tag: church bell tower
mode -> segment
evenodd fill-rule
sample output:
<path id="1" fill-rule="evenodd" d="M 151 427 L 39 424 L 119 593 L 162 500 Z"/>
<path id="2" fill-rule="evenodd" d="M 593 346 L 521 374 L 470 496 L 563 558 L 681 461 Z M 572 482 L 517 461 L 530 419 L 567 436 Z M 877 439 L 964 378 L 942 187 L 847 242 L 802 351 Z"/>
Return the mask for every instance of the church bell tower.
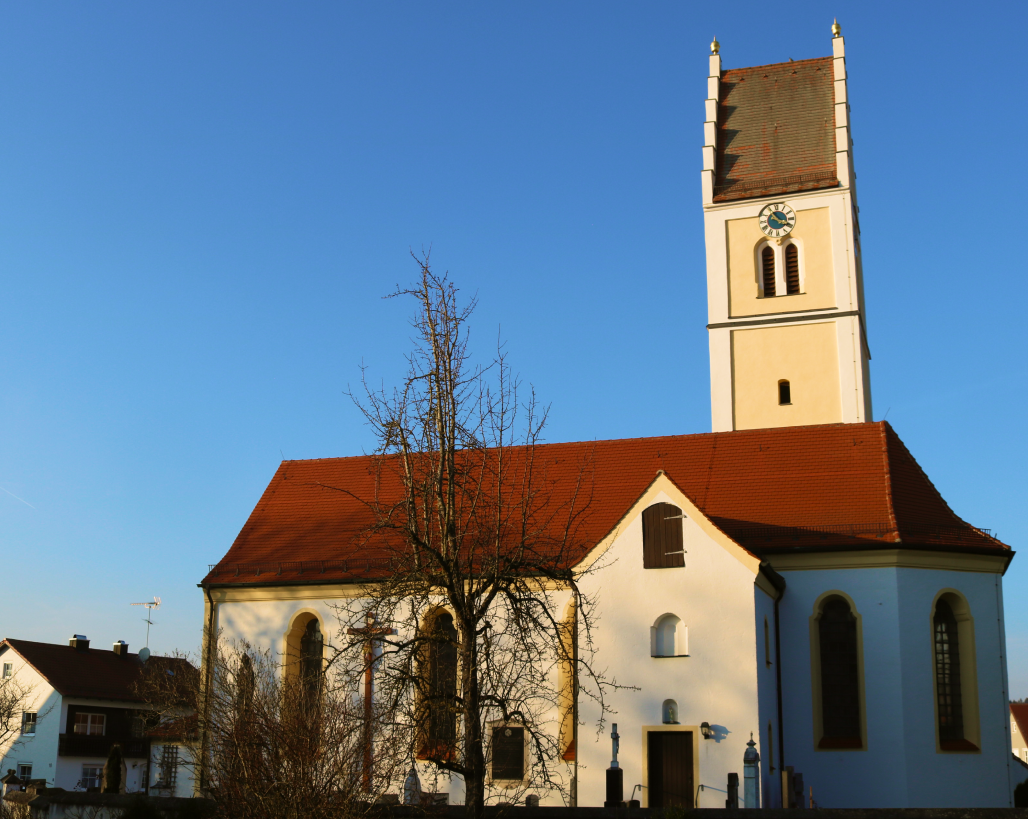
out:
<path id="1" fill-rule="evenodd" d="M 712 428 L 721 431 L 871 420 L 869 361 L 863 294 L 859 223 L 852 152 L 844 39 L 834 24 L 833 56 L 723 71 L 718 41 L 712 42 L 704 134 L 702 184 L 707 269 Z"/>

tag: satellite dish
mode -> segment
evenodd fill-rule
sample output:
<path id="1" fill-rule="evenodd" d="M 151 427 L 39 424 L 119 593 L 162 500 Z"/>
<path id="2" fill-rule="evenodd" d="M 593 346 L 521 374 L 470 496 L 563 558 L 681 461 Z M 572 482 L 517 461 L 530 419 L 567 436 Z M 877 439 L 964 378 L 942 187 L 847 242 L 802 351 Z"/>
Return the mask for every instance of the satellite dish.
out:
<path id="1" fill-rule="evenodd" d="M 148 647 L 142 647 L 138 653 L 138 656 L 141 662 L 146 663 L 149 658 L 151 653 Z"/>

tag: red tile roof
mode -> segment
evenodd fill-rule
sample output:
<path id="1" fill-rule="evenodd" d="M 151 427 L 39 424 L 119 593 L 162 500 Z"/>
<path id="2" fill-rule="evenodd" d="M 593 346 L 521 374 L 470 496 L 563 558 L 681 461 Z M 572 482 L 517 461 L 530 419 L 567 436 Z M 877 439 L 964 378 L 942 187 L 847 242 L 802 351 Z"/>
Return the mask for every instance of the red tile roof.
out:
<path id="1" fill-rule="evenodd" d="M 717 155 L 714 201 L 723 201 L 838 186 L 836 162 L 833 58 L 822 58 L 723 71 L 718 113 Z"/>
<path id="2" fill-rule="evenodd" d="M 887 422 L 780 428 L 678 436 L 541 445 L 534 453 L 535 472 L 550 485 L 550 509 L 567 509 L 580 478 L 583 482 L 576 502 L 582 513 L 576 532 L 576 562 L 609 533 L 662 470 L 710 519 L 734 540 L 758 556 L 801 550 L 819 551 L 907 547 L 1009 554 L 1009 547 L 955 516 Z M 283 462 L 227 554 L 203 580 L 203 585 L 326 582 L 366 577 L 382 570 L 388 553 L 382 542 L 366 535 L 373 518 L 363 500 L 400 498 L 400 485 L 395 472 L 371 456 Z"/>
<path id="3" fill-rule="evenodd" d="M 117 655 L 113 651 L 90 648 L 82 650 L 70 646 L 7 638 L 0 644 L 0 648 L 7 646 L 15 651 L 62 695 L 70 697 L 143 702 L 134 689 L 144 667 L 137 654 Z M 151 657 L 148 662 L 156 662 L 188 665 L 186 661 L 173 658 Z"/>
<path id="4" fill-rule="evenodd" d="M 1028 703 L 1010 703 L 1010 711 L 1023 738 L 1028 742 Z"/>

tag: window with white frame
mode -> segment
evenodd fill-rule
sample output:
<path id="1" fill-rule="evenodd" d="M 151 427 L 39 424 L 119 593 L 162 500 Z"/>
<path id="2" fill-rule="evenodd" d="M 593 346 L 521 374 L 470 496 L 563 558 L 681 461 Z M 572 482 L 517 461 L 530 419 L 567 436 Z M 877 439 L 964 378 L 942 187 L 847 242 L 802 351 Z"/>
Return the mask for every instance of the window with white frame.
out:
<path id="1" fill-rule="evenodd" d="M 82 768 L 82 776 L 77 787 L 81 789 L 99 788 L 101 785 L 103 767 L 95 765 L 84 765 Z"/>
<path id="2" fill-rule="evenodd" d="M 18 778 L 23 782 L 28 782 L 32 777 L 32 764 L 18 764 L 17 771 Z"/>
<path id="3" fill-rule="evenodd" d="M 13 671 L 13 663 L 3 663 L 2 672 L 2 677 L 6 679 L 12 677 Z"/>
<path id="4" fill-rule="evenodd" d="M 515 726 L 499 726 L 492 729 L 491 756 L 491 776 L 495 780 L 520 781 L 524 779 L 526 750 L 525 745 L 525 731 L 523 727 Z"/>
<path id="5" fill-rule="evenodd" d="M 97 736 L 103 736 L 105 732 L 105 714 L 87 713 L 80 712 L 75 714 L 75 718 L 73 730 L 74 734 L 79 734 Z"/>
<path id="6" fill-rule="evenodd" d="M 21 733 L 24 735 L 33 735 L 36 733 L 37 717 L 37 712 L 24 711 L 22 715 Z"/>

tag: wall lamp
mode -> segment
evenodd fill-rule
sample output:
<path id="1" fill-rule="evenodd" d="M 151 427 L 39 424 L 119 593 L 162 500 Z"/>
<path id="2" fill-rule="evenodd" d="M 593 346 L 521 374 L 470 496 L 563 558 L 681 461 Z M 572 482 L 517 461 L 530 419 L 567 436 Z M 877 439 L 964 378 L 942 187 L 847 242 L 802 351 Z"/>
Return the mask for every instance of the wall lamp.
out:
<path id="1" fill-rule="evenodd" d="M 701 722 L 700 729 L 704 739 L 712 739 L 715 733 L 708 722 Z"/>

